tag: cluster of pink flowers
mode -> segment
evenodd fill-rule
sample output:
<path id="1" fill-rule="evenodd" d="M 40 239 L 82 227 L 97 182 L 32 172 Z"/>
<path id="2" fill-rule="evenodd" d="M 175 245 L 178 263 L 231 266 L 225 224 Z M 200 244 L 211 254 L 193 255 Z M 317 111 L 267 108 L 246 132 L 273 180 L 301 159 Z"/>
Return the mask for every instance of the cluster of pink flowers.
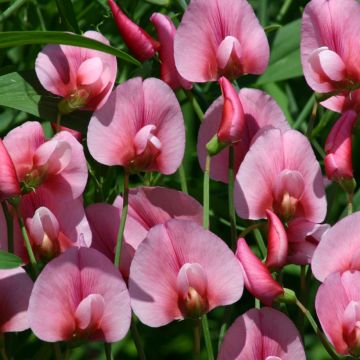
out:
<path id="1" fill-rule="evenodd" d="M 158 35 L 157 41 L 126 16 L 113 0 L 108 0 L 121 36 L 135 57 L 144 62 L 158 53 L 161 64 L 160 79 L 135 77 L 114 87 L 117 71 L 116 57 L 98 51 L 64 45 L 48 45 L 37 56 L 35 68 L 39 80 L 46 90 L 60 97 L 59 113 L 63 115 L 78 109 L 93 111 L 85 140 L 57 124 L 54 136 L 47 140 L 40 122 L 29 121 L 10 131 L 0 142 L 0 196 L 5 212 L 0 209 L 0 249 L 19 255 L 25 266 L 30 263 L 34 268 L 33 281 L 23 268 L 0 270 L 1 332 L 21 331 L 30 328 L 39 339 L 50 342 L 85 339 L 110 343 L 122 340 L 129 330 L 133 312 L 144 325 L 156 327 L 187 318 L 198 319 L 216 307 L 234 304 L 242 297 L 244 287 L 265 306 L 251 309 L 238 317 L 227 331 L 217 359 L 270 360 L 305 360 L 305 352 L 300 334 L 288 316 L 272 307 L 281 302 L 299 302 L 271 275 L 280 272 L 287 264 L 308 265 L 321 284 L 316 296 L 316 311 L 325 335 L 339 354 L 360 356 L 360 344 L 360 213 L 353 213 L 331 227 L 324 223 L 327 210 L 324 181 L 319 163 L 306 136 L 291 128 L 278 104 L 264 91 L 248 88 L 236 89 L 231 82 L 243 74 L 263 74 L 269 61 L 269 45 L 265 33 L 247 0 L 191 0 L 177 30 L 168 16 L 155 12 L 150 19 Z M 243 236 L 239 238 L 235 249 L 202 225 L 209 212 L 189 195 L 171 188 L 144 186 L 128 189 L 112 203 L 96 203 L 84 208 L 83 197 L 88 175 L 85 145 L 93 159 L 106 166 L 122 166 L 126 184 L 130 175 L 144 172 L 175 173 L 181 165 L 185 149 L 185 125 L 180 105 L 173 89 L 192 89 L 193 83 L 218 81 L 222 94 L 207 110 L 199 130 L 197 148 L 200 166 L 213 180 L 231 184 L 230 167 L 235 175 L 233 199 L 237 215 L 246 220 L 267 219 L 267 255 L 262 261 L 253 251 Z M 305 79 L 313 90 L 327 96 L 320 104 L 341 114 L 328 136 L 325 146 L 325 169 L 328 179 L 339 183 L 351 197 L 354 190 L 351 133 L 360 111 L 360 44 L 356 30 L 360 30 L 360 5 L 357 0 L 310 0 L 303 13 L 301 51 Z M 84 36 L 109 44 L 102 34 L 89 30 Z M 39 263 L 46 265 L 39 274 Z"/>

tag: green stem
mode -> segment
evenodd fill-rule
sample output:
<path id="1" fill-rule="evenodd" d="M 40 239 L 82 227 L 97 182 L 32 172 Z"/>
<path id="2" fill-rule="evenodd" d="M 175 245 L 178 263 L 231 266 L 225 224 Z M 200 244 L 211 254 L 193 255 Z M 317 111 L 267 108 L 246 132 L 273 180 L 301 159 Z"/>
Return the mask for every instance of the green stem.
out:
<path id="1" fill-rule="evenodd" d="M 257 229 L 258 229 L 263 226 L 266 225 L 267 222 L 258 222 L 256 223 L 251 225 L 246 228 L 240 233 L 239 237 L 244 237 L 251 232 Z M 264 244 L 264 249 L 266 250 L 265 246 Z"/>
<path id="2" fill-rule="evenodd" d="M 309 122 L 306 133 L 306 135 L 309 139 L 311 137 L 312 129 L 313 131 L 314 124 L 317 114 L 318 107 L 318 103 L 316 100 L 313 105 Z"/>
<path id="3" fill-rule="evenodd" d="M 310 113 L 314 103 L 315 99 L 315 95 L 312 95 L 309 99 L 298 117 L 295 122 L 293 126 L 294 129 L 298 129 L 308 116 Z"/>
<path id="4" fill-rule="evenodd" d="M 224 317 L 222 325 L 220 329 L 218 341 L 218 351 L 219 351 L 223 341 L 224 337 L 225 337 L 225 333 L 230 322 L 231 318 L 232 309 L 232 305 L 228 306 L 225 309 Z"/>
<path id="5" fill-rule="evenodd" d="M 111 343 L 104 343 L 104 348 L 105 352 L 106 360 L 113 360 L 114 358 L 113 359 L 112 348 Z"/>
<path id="6" fill-rule="evenodd" d="M 203 226 L 205 229 L 209 229 L 209 195 L 210 197 L 209 191 L 210 179 L 209 174 L 210 176 L 210 171 L 211 157 L 207 154 L 206 160 L 204 176 L 203 193 Z"/>
<path id="7" fill-rule="evenodd" d="M 192 92 L 188 90 L 189 91 L 185 91 L 185 93 L 188 99 L 192 106 L 195 113 L 200 121 L 201 122 L 203 121 L 204 115 L 204 114 L 198 102 Z"/>
<path id="8" fill-rule="evenodd" d="M 305 306 L 297 299 L 296 300 L 296 304 L 302 313 L 308 320 L 316 335 L 318 336 L 322 343 L 324 347 L 333 360 L 340 360 L 340 358 L 336 353 L 322 332 L 318 327 L 314 319 L 311 314 Z"/>
<path id="9" fill-rule="evenodd" d="M 284 0 L 284 2 L 276 18 L 277 21 L 280 22 L 281 22 L 283 18 L 287 12 L 292 2 L 292 0 Z"/>
<path id="10" fill-rule="evenodd" d="M 0 22 L 4 21 L 5 20 L 14 13 L 23 5 L 28 1 L 26 0 L 17 0 L 4 11 L 3 12 L 0 16 Z"/>
<path id="11" fill-rule="evenodd" d="M 264 242 L 260 231 L 256 228 L 254 231 L 254 233 L 256 241 L 258 247 L 262 258 L 264 259 L 266 258 L 267 250 Z"/>
<path id="12" fill-rule="evenodd" d="M 182 192 L 188 194 L 188 190 L 185 171 L 183 164 L 181 164 L 178 171 L 179 173 L 181 188 Z"/>
<path id="13" fill-rule="evenodd" d="M 347 215 L 351 215 L 353 212 L 353 193 L 348 193 L 348 200 L 347 211 Z"/>
<path id="14" fill-rule="evenodd" d="M 300 302 L 306 306 L 306 301 L 305 303 L 306 295 L 306 266 L 302 265 L 300 267 Z M 304 318 L 301 311 L 299 311 L 299 330 L 301 337 L 304 343 Z"/>
<path id="15" fill-rule="evenodd" d="M 139 332 L 137 328 L 136 321 L 136 320 L 133 316 L 131 323 L 131 331 L 132 337 L 134 341 L 136 349 L 137 349 L 138 357 L 142 360 L 146 360 L 146 356 L 143 348 Z"/>
<path id="16" fill-rule="evenodd" d="M 5 338 L 4 333 L 0 333 L 0 352 L 2 360 L 8 360 L 8 357 L 6 351 Z"/>
<path id="17" fill-rule="evenodd" d="M 62 355 L 59 343 L 55 342 L 54 344 L 53 342 L 53 346 L 55 357 L 56 360 L 62 360 Z"/>
<path id="18" fill-rule="evenodd" d="M 114 264 L 118 268 L 120 264 L 121 251 L 123 238 L 128 209 L 128 205 L 129 183 L 129 173 L 125 170 L 124 176 L 123 201 L 120 223 L 117 239 Z"/>
<path id="19" fill-rule="evenodd" d="M 236 226 L 236 216 L 234 202 L 234 189 L 235 167 L 235 159 L 234 146 L 230 144 L 229 151 L 229 157 L 228 180 L 228 197 L 229 215 L 231 226 L 231 246 L 232 250 L 235 250 L 236 246 L 237 235 Z"/>
<path id="20" fill-rule="evenodd" d="M 206 314 L 204 315 L 203 315 L 201 319 L 203 332 L 204 336 L 205 344 L 207 350 L 208 360 L 214 360 L 214 356 L 213 351 L 211 339 L 208 322 Z"/>
<path id="21" fill-rule="evenodd" d="M 4 202 L 1 203 L 5 217 L 7 226 L 8 246 L 8 252 L 13 253 L 14 251 L 14 244 L 13 237 L 14 233 L 13 228 L 13 219 L 9 211 L 6 203 Z"/>
<path id="22" fill-rule="evenodd" d="M 201 326 L 200 321 L 199 319 L 195 319 L 194 324 L 194 360 L 200 360 L 201 348 Z"/>
<path id="23" fill-rule="evenodd" d="M 61 119 L 62 115 L 61 116 L 60 110 L 57 114 L 56 121 L 56 133 L 60 132 L 61 123 Z"/>

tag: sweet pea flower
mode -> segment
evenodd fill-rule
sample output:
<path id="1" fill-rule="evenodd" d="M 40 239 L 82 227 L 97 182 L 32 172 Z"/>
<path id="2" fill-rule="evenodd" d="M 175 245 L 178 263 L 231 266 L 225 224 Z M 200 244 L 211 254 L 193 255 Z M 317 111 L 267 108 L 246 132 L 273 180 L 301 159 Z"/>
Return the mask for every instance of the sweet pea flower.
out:
<path id="1" fill-rule="evenodd" d="M 157 327 L 167 324 L 176 319 L 191 318 L 198 318 L 217 306 L 233 304 L 241 297 L 243 290 L 243 280 L 241 267 L 235 256 L 223 241 L 213 234 L 196 223 L 191 221 L 173 219 L 163 224 L 157 225 L 150 230 L 145 240 L 141 242 L 136 252 L 130 268 L 129 289 L 133 311 L 145 325 Z"/>
<path id="2" fill-rule="evenodd" d="M 60 113 L 68 113 L 80 109 L 93 111 L 101 107 L 107 101 L 115 82 L 117 71 L 117 62 L 115 56 L 98 51 L 90 49 L 64 45 L 47 45 L 38 55 L 35 64 L 35 70 L 38 78 L 43 87 L 50 92 L 64 98 L 59 104 Z M 104 36 L 97 32 L 93 31 L 86 31 L 83 36 L 103 43 L 109 46 L 109 42 Z"/>
<path id="3" fill-rule="evenodd" d="M 163 14 L 159 13 L 155 13 L 150 17 L 150 21 L 154 24 L 158 35 L 158 39 L 160 44 L 159 51 L 161 71 L 161 79 L 169 85 L 172 89 L 183 88 L 188 90 L 192 88 L 192 83 L 186 80 L 181 76 L 177 70 L 175 65 L 174 52 L 174 38 L 176 33 L 176 29 L 171 19 L 167 16 Z"/>
<path id="4" fill-rule="evenodd" d="M 306 80 L 313 90 L 320 93 L 336 92 L 337 94 L 321 104 L 334 111 L 341 112 L 349 108 L 360 110 L 358 99 L 360 91 L 350 92 L 352 88 L 360 83 L 360 69 L 358 65 L 358 55 L 360 51 L 360 43 L 356 35 L 360 30 L 360 4 L 355 0 L 345 0 L 340 2 L 336 0 L 312 0 L 306 6 L 303 14 L 301 36 L 301 56 L 303 69 Z"/>
<path id="5" fill-rule="evenodd" d="M 342 273 L 336 272 L 328 276 L 324 282 L 319 288 L 316 297 L 315 304 L 316 312 L 322 327 L 327 337 L 334 346 L 338 354 L 347 355 L 351 354 L 357 358 L 360 353 L 360 334 L 359 330 L 360 312 L 360 271 L 346 271 Z"/>
<path id="6" fill-rule="evenodd" d="M 143 80 L 138 77 L 127 81 L 116 88 L 105 105 L 99 110 L 94 113 L 90 121 L 87 139 L 89 150 L 94 159 L 101 163 L 109 166 L 116 165 L 124 166 L 129 172 L 146 171 L 158 171 L 166 175 L 174 173 L 180 165 L 184 154 L 185 140 L 185 131 L 184 122 L 180 106 L 173 92 L 169 86 L 160 80 L 153 78 Z"/>
<path id="7" fill-rule="evenodd" d="M 29 298 L 33 287 L 33 282 L 24 270 L 21 267 L 13 269 L 0 269 L 0 305 L 1 303 L 0 312 L 0 333 L 11 332 L 16 332 L 23 331 L 29 328 L 28 311 Z"/>
<path id="8" fill-rule="evenodd" d="M 37 122 L 27 122 L 10 131 L 4 138 L 3 143 L 8 153 L 7 164 L 13 163 L 8 169 L 15 168 L 16 178 L 11 170 L 11 176 L 7 176 L 0 184 L 3 186 L 5 180 L 9 179 L 10 188 L 18 188 L 24 194 L 32 191 L 40 187 L 50 195 L 61 199 L 68 198 L 76 199 L 83 193 L 87 180 L 87 167 L 82 145 L 69 133 L 65 131 L 56 134 L 53 138 L 46 140 L 41 124 Z M 0 189 L 0 193 L 8 192 L 5 186 L 5 191 Z"/>
<path id="9" fill-rule="evenodd" d="M 360 212 L 356 212 L 351 215 L 347 216 L 338 222 L 323 234 L 321 241 L 314 252 L 311 264 L 313 274 L 318 280 L 322 282 L 331 274 L 337 272 L 341 273 L 348 270 L 360 270 L 360 240 L 359 236 L 360 226 Z"/>
<path id="10" fill-rule="evenodd" d="M 240 117 L 238 126 L 241 128 L 243 122 L 245 127 L 237 133 L 240 134 L 240 140 L 234 144 L 235 160 L 235 173 L 237 172 L 241 163 L 250 147 L 251 143 L 259 130 L 265 127 L 273 127 L 278 128 L 284 131 L 290 128 L 282 111 L 275 101 L 263 91 L 243 88 L 239 91 L 238 95 L 242 110 L 238 110 L 237 113 L 243 112 L 244 118 L 242 122 Z M 199 161 L 202 169 L 204 170 L 207 152 L 206 145 L 218 131 L 223 120 L 224 106 L 224 97 L 222 96 L 213 102 L 205 114 L 204 120 L 201 124 L 198 137 L 197 149 Z M 210 175 L 212 179 L 226 183 L 228 182 L 229 150 L 225 148 L 211 159 Z M 226 120 L 225 124 L 232 124 L 231 120 L 233 112 L 226 111 L 225 116 Z M 231 103 L 235 103 L 234 99 Z"/>
<path id="11" fill-rule="evenodd" d="M 241 316 L 236 319 L 227 332 L 219 353 L 218 360 L 228 360 L 230 359 L 239 360 L 305 360 L 306 358 L 304 350 L 299 333 L 295 326 L 288 317 L 279 311 L 268 307 L 260 309 L 251 309 Z"/>
<path id="12" fill-rule="evenodd" d="M 327 138 L 325 145 L 326 156 L 324 160 L 326 174 L 329 179 L 337 181 L 341 183 L 345 181 L 353 180 L 352 151 L 352 141 L 351 136 L 353 127 L 357 119 L 357 115 L 353 110 L 348 110 L 339 118 L 331 130 Z"/>
<path id="13" fill-rule="evenodd" d="M 211 0 L 191 0 L 184 14 L 175 36 L 174 49 L 176 66 L 181 76 L 192 82 L 199 82 L 216 81 L 221 75 L 233 80 L 243 74 L 261 74 L 267 66 L 269 58 L 269 45 L 264 31 L 255 15 L 253 10 L 246 0 L 231 0 L 227 1 Z"/>
<path id="14" fill-rule="evenodd" d="M 130 298 L 124 281 L 121 275 L 111 262 L 102 254 L 92 248 L 70 248 L 64 253 L 47 264 L 36 280 L 30 299 L 28 312 L 31 329 L 40 340 L 51 342 L 84 339 L 95 341 L 115 342 L 121 340 L 126 334 L 130 326 L 131 319 Z"/>
<path id="15" fill-rule="evenodd" d="M 266 129 L 259 134 L 246 155 L 237 173 L 235 185 L 235 204 L 238 215 L 246 219 L 260 219 L 266 217 L 266 210 L 272 210 L 279 217 L 285 221 L 300 217 L 315 223 L 320 223 L 324 219 L 326 212 L 326 201 L 323 181 L 319 164 L 307 138 L 299 132 L 291 130 L 282 133 L 280 129 Z"/>
<path id="16" fill-rule="evenodd" d="M 238 241 L 236 255 L 241 264 L 243 269 L 244 283 L 246 288 L 252 295 L 260 300 L 264 304 L 270 307 L 276 298 L 284 293 L 284 290 L 280 284 L 273 279 L 269 270 L 253 252 L 247 244 L 245 239 L 241 238 Z"/>
<path id="17" fill-rule="evenodd" d="M 153 57 L 161 45 L 154 39 L 143 29 L 127 17 L 114 0 L 108 0 L 108 2 L 119 32 L 127 46 L 138 60 L 145 61 Z"/>
<path id="18" fill-rule="evenodd" d="M 202 223 L 202 206 L 194 199 L 188 195 L 176 190 L 162 187 L 141 187 L 130 189 L 128 203 L 129 201 L 128 216 L 126 222 L 120 262 L 120 270 L 124 278 L 128 279 L 129 275 L 130 265 L 136 250 L 141 242 L 145 239 L 150 229 L 157 224 L 162 224 L 171 219 L 191 220 L 197 222 L 200 226 Z M 86 212 L 93 234 L 93 240 L 92 247 L 103 253 L 112 261 L 114 261 L 117 238 L 121 215 L 121 211 L 123 202 L 119 195 L 115 200 L 113 205 L 107 204 L 93 204 L 86 208 Z"/>

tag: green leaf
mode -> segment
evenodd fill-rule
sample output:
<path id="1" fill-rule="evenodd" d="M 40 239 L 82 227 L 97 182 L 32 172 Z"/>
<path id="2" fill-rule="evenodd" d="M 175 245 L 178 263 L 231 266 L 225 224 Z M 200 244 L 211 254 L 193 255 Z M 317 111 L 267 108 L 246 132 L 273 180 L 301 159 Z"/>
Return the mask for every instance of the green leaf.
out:
<path id="1" fill-rule="evenodd" d="M 161 6 L 169 6 L 170 4 L 170 0 L 145 0 L 149 3 L 150 3 Z"/>
<path id="2" fill-rule="evenodd" d="M 22 259 L 15 255 L 14 254 L 3 251 L 0 250 L 0 269 L 11 269 L 16 268 L 22 265 L 23 262 Z"/>
<path id="3" fill-rule="evenodd" d="M 62 20 L 67 30 L 80 34 L 81 32 L 77 22 L 75 14 L 71 0 L 56 0 L 56 4 L 60 14 Z"/>
<path id="4" fill-rule="evenodd" d="M 258 80 L 256 84 L 258 85 L 280 81 L 302 76 L 303 75 L 300 57 L 300 33 L 301 21 L 299 19 L 286 25 L 280 29 L 277 33 L 272 46 L 269 66 L 266 71 Z"/>
<path id="5" fill-rule="evenodd" d="M 61 44 L 70 45 L 88 48 L 111 54 L 123 60 L 131 63 L 140 66 L 140 62 L 125 52 L 95 40 L 80 35 L 56 31 L 11 31 L 9 32 L 0 32 L 0 48 L 19 46 L 31 44 Z"/>

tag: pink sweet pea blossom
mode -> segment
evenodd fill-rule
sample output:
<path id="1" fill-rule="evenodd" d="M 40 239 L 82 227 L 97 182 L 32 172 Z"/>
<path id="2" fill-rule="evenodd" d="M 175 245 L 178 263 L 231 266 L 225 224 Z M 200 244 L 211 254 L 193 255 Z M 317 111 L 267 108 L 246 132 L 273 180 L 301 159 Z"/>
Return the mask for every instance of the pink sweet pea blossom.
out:
<path id="1" fill-rule="evenodd" d="M 322 282 L 331 274 L 337 272 L 343 272 L 349 270 L 360 270 L 360 239 L 359 235 L 360 227 L 360 212 L 356 212 L 351 215 L 344 218 L 323 234 L 321 241 L 314 252 L 311 265 L 313 274 L 318 280 Z"/>
<path id="2" fill-rule="evenodd" d="M 178 72 L 175 65 L 174 52 L 174 40 L 176 29 L 171 19 L 167 16 L 163 14 L 159 13 L 155 13 L 151 16 L 150 20 L 155 26 L 160 44 L 159 50 L 161 71 L 161 79 L 168 84 L 171 88 L 176 89 L 178 88 L 191 89 L 192 83 L 184 79 Z"/>
<path id="3" fill-rule="evenodd" d="M 57 134 L 51 139 L 46 140 L 41 124 L 37 122 L 27 122 L 22 125 L 10 131 L 4 138 L 3 143 L 9 155 L 15 169 L 18 183 L 22 193 L 26 193 L 40 187 L 51 196 L 70 198 L 75 199 L 81 195 L 85 187 L 87 180 L 87 167 L 82 145 L 69 133 L 65 131 Z"/>
<path id="4" fill-rule="evenodd" d="M 337 121 L 328 135 L 325 145 L 326 156 L 324 160 L 326 174 L 329 179 L 338 181 L 349 180 L 353 179 L 352 152 L 352 141 L 351 137 L 352 133 L 352 129 L 357 119 L 357 115 L 354 111 L 348 110 Z"/>
<path id="5" fill-rule="evenodd" d="M 29 302 L 29 315 L 30 327 L 37 337 L 45 341 L 52 342 L 78 339 L 101 340 L 107 342 L 115 342 L 121 340 L 128 331 L 131 319 L 130 298 L 125 284 L 120 273 L 104 255 L 92 248 L 70 248 L 63 254 L 49 262 L 36 280 Z"/>
<path id="6" fill-rule="evenodd" d="M 264 31 L 255 15 L 253 10 L 246 0 L 231 0 L 227 1 L 211 0 L 192 0 L 185 12 L 176 34 L 174 46 L 176 66 L 180 74 L 189 81 L 198 82 L 216 81 L 221 76 L 225 76 L 230 79 L 238 77 L 243 74 L 261 74 L 267 66 L 269 58 L 269 45 Z"/>
<path id="7" fill-rule="evenodd" d="M 157 327 L 167 324 L 176 319 L 181 319 L 189 317 L 196 318 L 218 306 L 231 304 L 235 302 L 241 297 L 243 289 L 243 280 L 241 267 L 235 256 L 222 240 L 210 232 L 194 222 L 174 219 L 152 228 L 145 239 L 139 246 L 135 254 L 130 270 L 129 285 L 132 307 L 135 313 L 144 324 L 153 327 Z"/>
<path id="8" fill-rule="evenodd" d="M 150 229 L 157 224 L 162 224 L 173 218 L 194 221 L 201 225 L 202 223 L 202 207 L 195 199 L 179 191 L 172 189 L 161 187 L 142 187 L 129 190 L 129 206 L 124 235 L 124 240 L 121 254 L 120 265 L 120 269 L 124 278 L 127 279 L 129 275 L 130 265 L 136 249 L 139 245 L 146 237 Z M 114 260 L 116 244 L 121 214 L 122 204 L 122 199 L 119 195 L 115 200 L 114 205 L 106 204 L 92 204 L 86 210 L 88 219 L 93 232 L 93 240 L 92 247 L 103 253 L 112 261 Z"/>
<path id="9" fill-rule="evenodd" d="M 253 139 L 260 129 L 267 127 L 273 127 L 278 128 L 284 131 L 289 129 L 289 126 L 282 111 L 275 101 L 268 95 L 260 90 L 250 89 L 241 89 L 238 95 L 243 110 L 244 116 L 245 129 L 241 132 L 241 139 L 238 143 L 234 144 L 235 156 L 235 173 L 237 171 L 250 146 Z M 205 161 L 207 152 L 206 145 L 218 131 L 222 120 L 224 101 L 222 96 L 215 100 L 205 114 L 204 120 L 201 125 L 199 131 L 197 149 L 199 161 L 203 170 L 205 167 Z M 228 183 L 229 149 L 224 149 L 218 154 L 212 157 L 210 173 L 211 179 Z"/>
<path id="10" fill-rule="evenodd" d="M 173 174 L 180 165 L 184 154 L 185 140 L 185 131 L 183 118 L 179 104 L 173 92 L 169 86 L 160 80 L 153 78 L 143 80 L 139 77 L 127 81 L 116 88 L 105 105 L 99 110 L 94 113 L 90 121 L 87 140 L 90 153 L 100 163 L 111 166 L 116 165 L 124 166 L 128 171 L 158 171 L 164 174 Z"/>
<path id="11" fill-rule="evenodd" d="M 355 105 L 353 100 L 359 97 L 359 91 L 352 92 L 350 97 L 347 90 L 360 82 L 360 69 L 358 65 L 359 61 L 360 43 L 356 35 L 360 30 L 360 4 L 355 0 L 312 0 L 305 8 L 302 23 L 301 50 L 302 64 L 306 80 L 312 89 L 320 93 L 340 92 L 321 104 L 332 110 L 340 112 L 350 107 L 359 110 L 359 103 Z"/>
<path id="12" fill-rule="evenodd" d="M 351 354 L 358 358 L 359 353 L 360 343 L 359 323 L 360 319 L 360 271 L 347 271 L 342 274 L 338 272 L 332 274 L 328 276 L 323 284 L 319 288 L 316 297 L 315 306 L 318 317 L 322 327 L 326 335 L 335 348 L 337 352 L 343 355 Z"/>
<path id="13" fill-rule="evenodd" d="M 6 332 L 14 332 L 23 331 L 29 328 L 28 313 L 28 307 L 30 295 L 33 287 L 33 282 L 24 270 L 20 266 L 19 268 L 7 270 L 3 269 L 0 270 L 0 334 Z"/>
<path id="14" fill-rule="evenodd" d="M 116 57 L 99 51 L 83 48 L 65 45 L 47 45 L 39 54 L 36 60 L 35 69 L 40 82 L 45 89 L 54 94 L 64 98 L 60 104 L 60 111 L 67 113 L 77 109 L 81 109 L 94 111 L 102 106 L 108 98 L 114 85 L 117 71 L 117 64 Z M 99 41 L 108 45 L 109 43 L 105 37 L 99 33 L 94 31 L 86 31 L 83 36 Z"/>
<path id="15" fill-rule="evenodd" d="M 244 283 L 246 288 L 252 295 L 260 300 L 264 305 L 271 306 L 273 302 L 278 296 L 283 294 L 284 290 L 279 283 L 274 280 L 269 270 L 251 250 L 247 244 L 245 239 L 241 238 L 238 241 L 236 255 L 242 265 L 244 278 Z"/>
<path id="16" fill-rule="evenodd" d="M 299 333 L 295 326 L 288 317 L 279 311 L 268 307 L 260 309 L 252 309 L 236 319 L 226 334 L 217 360 L 227 360 L 231 359 L 238 360 L 306 360 L 306 357 Z"/>
<path id="17" fill-rule="evenodd" d="M 246 155 L 237 173 L 235 187 L 235 206 L 240 217 L 248 219 L 258 219 L 266 217 L 266 210 L 271 210 L 284 220 L 288 221 L 294 218 L 301 217 L 309 221 L 317 223 L 323 221 L 326 213 L 326 201 L 323 181 L 320 168 L 310 144 L 306 137 L 297 131 L 289 130 L 283 133 L 278 129 L 266 129 L 257 138 Z"/>
<path id="18" fill-rule="evenodd" d="M 139 26 L 129 19 L 115 2 L 114 0 L 108 0 L 108 3 L 113 14 L 119 32 L 128 48 L 129 48 L 135 57 L 141 61 L 145 61 L 153 57 L 156 52 L 160 46 L 158 42 L 154 39 L 144 30 Z"/>

